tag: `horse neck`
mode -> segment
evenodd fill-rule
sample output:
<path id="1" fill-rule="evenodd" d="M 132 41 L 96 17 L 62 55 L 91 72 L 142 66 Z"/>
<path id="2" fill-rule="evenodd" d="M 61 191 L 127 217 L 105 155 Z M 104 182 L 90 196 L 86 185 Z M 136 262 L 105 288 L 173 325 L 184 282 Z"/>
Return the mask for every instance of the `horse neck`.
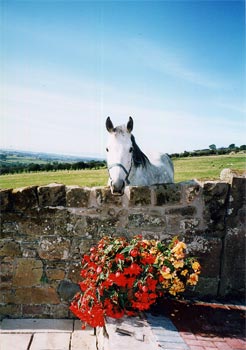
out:
<path id="1" fill-rule="evenodd" d="M 130 186 L 141 185 L 143 186 L 148 185 L 152 176 L 153 166 L 150 162 L 145 165 L 146 166 L 140 165 L 137 168 L 133 163 L 131 171 L 129 176 Z"/>

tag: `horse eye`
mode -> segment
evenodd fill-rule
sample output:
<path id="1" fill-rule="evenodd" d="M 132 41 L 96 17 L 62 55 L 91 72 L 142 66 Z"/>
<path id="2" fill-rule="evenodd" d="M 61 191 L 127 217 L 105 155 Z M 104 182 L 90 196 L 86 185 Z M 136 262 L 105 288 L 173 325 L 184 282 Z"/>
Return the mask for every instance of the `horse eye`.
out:
<path id="1" fill-rule="evenodd" d="M 131 153 L 133 150 L 132 146 L 131 148 L 130 146 L 129 152 Z"/>
<path id="2" fill-rule="evenodd" d="M 106 148 L 106 151 L 109 152 L 109 150 L 110 149 Z"/>

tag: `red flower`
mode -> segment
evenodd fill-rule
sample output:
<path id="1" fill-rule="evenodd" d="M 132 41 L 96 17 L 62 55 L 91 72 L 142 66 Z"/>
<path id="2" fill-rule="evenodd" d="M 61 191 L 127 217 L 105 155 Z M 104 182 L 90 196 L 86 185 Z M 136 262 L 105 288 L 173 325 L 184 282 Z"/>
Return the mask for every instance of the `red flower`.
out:
<path id="1" fill-rule="evenodd" d="M 117 253 L 115 259 L 117 263 L 120 261 L 124 261 L 125 258 L 123 254 L 118 253 L 118 255 Z"/>
<path id="2" fill-rule="evenodd" d="M 130 252 L 130 255 L 134 258 L 136 258 L 138 255 L 138 250 L 134 248 L 134 250 L 133 248 Z"/>
<path id="3" fill-rule="evenodd" d="M 137 275 L 141 273 L 142 269 L 138 264 L 134 263 L 132 263 L 129 267 L 125 268 L 124 269 L 124 274 L 129 275 Z"/>
<path id="4" fill-rule="evenodd" d="M 113 274 L 113 273 L 108 276 L 109 281 L 111 281 L 115 283 L 117 285 L 121 287 L 126 287 L 127 283 L 127 278 L 124 276 L 125 275 L 119 272 L 115 273 L 117 274 Z"/>
<path id="5" fill-rule="evenodd" d="M 145 265 L 150 264 L 148 265 L 154 264 L 156 257 L 151 254 L 147 252 L 143 252 L 141 255 L 141 263 Z"/>

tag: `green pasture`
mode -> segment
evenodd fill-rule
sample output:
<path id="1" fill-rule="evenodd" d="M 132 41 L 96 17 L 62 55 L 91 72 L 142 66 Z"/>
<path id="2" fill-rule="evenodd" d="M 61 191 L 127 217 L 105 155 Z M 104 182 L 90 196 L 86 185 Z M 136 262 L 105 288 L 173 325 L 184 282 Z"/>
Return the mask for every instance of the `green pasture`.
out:
<path id="1" fill-rule="evenodd" d="M 4 175 L 0 175 L 0 188 L 16 188 L 34 185 L 38 186 L 56 182 L 57 183 L 62 183 L 66 185 L 75 185 L 92 187 L 95 186 L 103 186 L 107 184 L 108 174 L 106 169 L 100 169 L 98 170 L 73 170 L 69 171 L 67 170 L 51 172 L 38 172 Z M 234 155 L 228 155 L 195 157 L 177 158 L 173 160 L 175 171 L 175 182 L 185 181 L 193 179 L 204 180 L 212 180 L 219 179 L 219 176 L 222 169 L 229 168 L 240 171 L 244 171 L 246 163 L 246 154 L 236 154 Z"/>

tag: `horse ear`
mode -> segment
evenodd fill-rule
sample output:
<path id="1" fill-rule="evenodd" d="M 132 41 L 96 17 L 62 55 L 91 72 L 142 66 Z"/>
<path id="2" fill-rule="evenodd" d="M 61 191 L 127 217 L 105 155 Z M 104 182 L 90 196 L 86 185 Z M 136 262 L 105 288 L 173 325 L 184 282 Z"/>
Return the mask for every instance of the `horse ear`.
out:
<path id="1" fill-rule="evenodd" d="M 133 121 L 132 117 L 129 117 L 129 120 L 127 124 L 127 130 L 130 134 L 132 132 L 133 128 Z"/>
<path id="2" fill-rule="evenodd" d="M 113 124 L 109 116 L 106 120 L 106 130 L 107 128 L 108 132 L 112 132 L 114 128 Z"/>

